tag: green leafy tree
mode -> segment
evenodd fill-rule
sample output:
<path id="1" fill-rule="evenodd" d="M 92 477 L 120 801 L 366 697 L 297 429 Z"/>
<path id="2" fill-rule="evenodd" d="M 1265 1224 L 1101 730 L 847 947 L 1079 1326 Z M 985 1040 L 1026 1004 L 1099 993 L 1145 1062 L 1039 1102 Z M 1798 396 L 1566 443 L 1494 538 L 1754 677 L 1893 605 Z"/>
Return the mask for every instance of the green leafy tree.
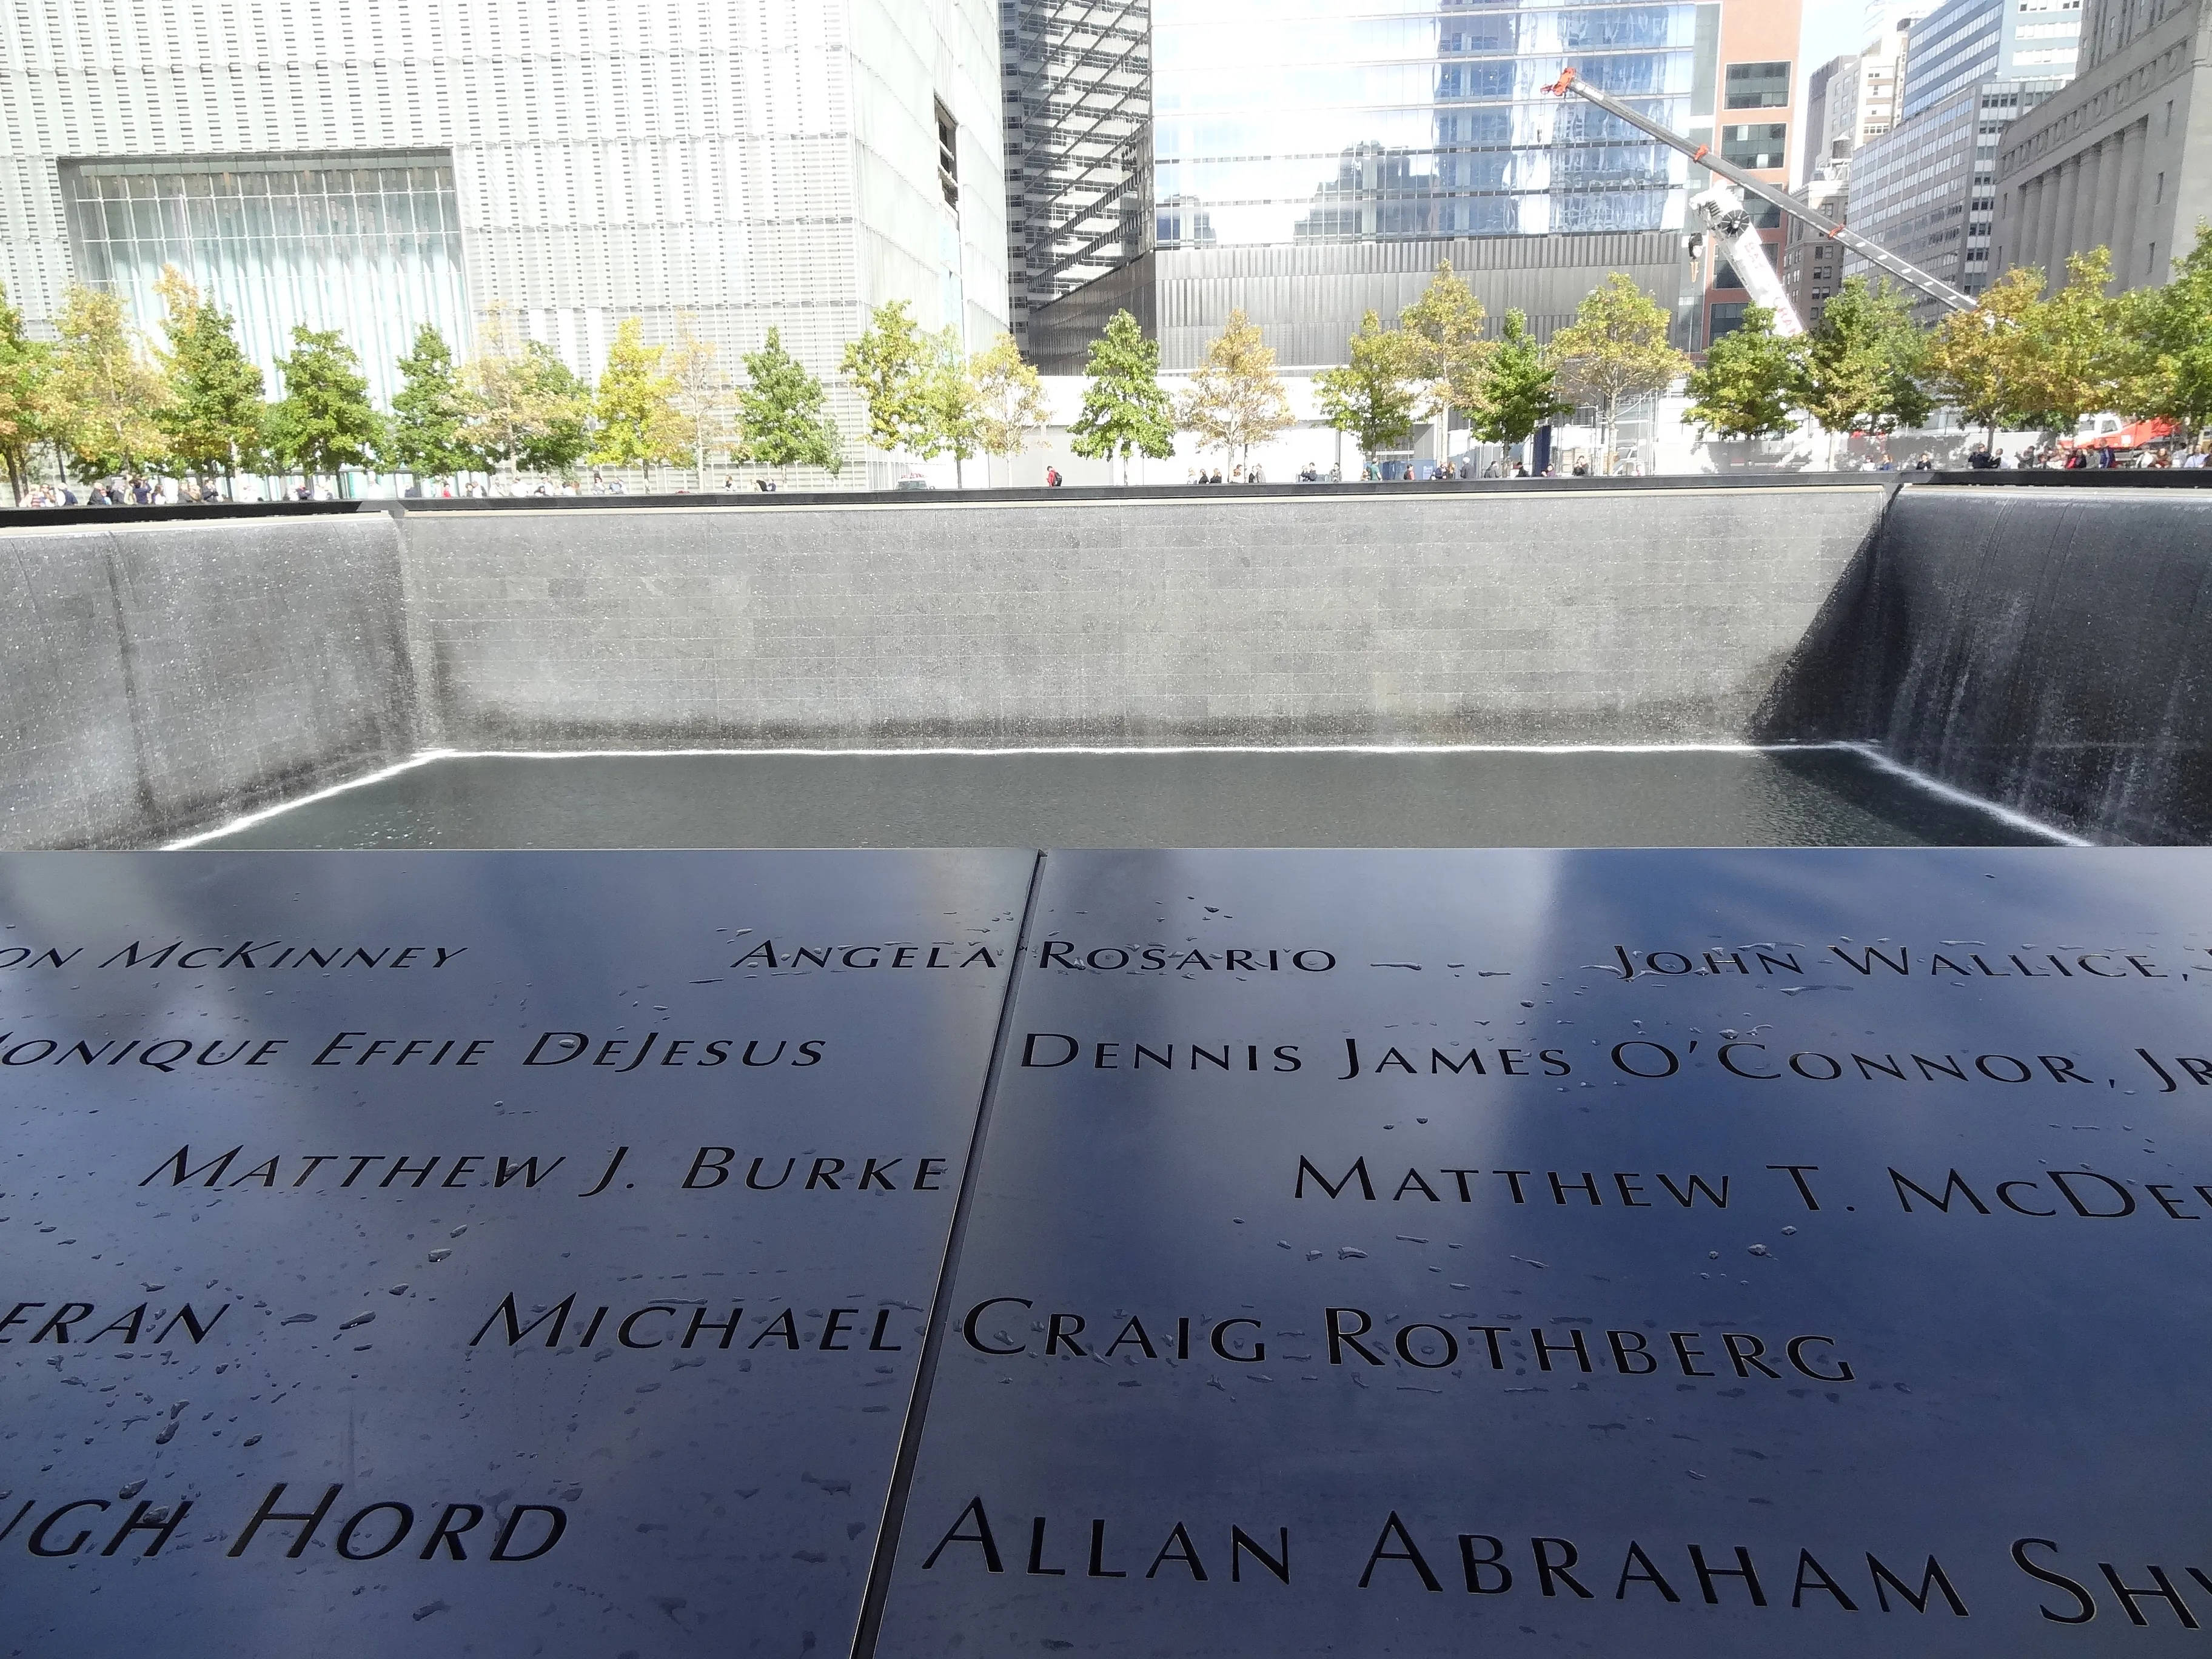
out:
<path id="1" fill-rule="evenodd" d="M 160 354 L 168 398 L 159 416 L 173 464 L 203 479 L 216 472 L 232 481 L 242 467 L 256 465 L 264 447 L 268 415 L 264 374 L 239 345 L 232 318 L 205 301 L 181 270 L 171 264 L 155 283 L 165 306 L 163 328 L 167 349 Z"/>
<path id="2" fill-rule="evenodd" d="M 496 302 L 483 313 L 478 327 L 479 349 L 463 368 L 459 380 L 467 413 L 462 440 L 471 453 L 511 483 L 519 471 L 562 476 L 571 471 L 590 447 L 591 395 L 584 381 L 544 343 L 522 341 L 512 311 Z"/>
<path id="3" fill-rule="evenodd" d="M 1375 310 L 1366 311 L 1358 332 L 1349 340 L 1349 363 L 1323 370 L 1315 378 L 1318 404 L 1327 425 L 1353 437 L 1362 453 L 1370 457 L 1405 442 L 1412 434 L 1424 392 L 1419 377 L 1419 349 L 1402 331 L 1383 328 Z"/>
<path id="4" fill-rule="evenodd" d="M 1489 366 L 1474 409 L 1474 432 L 1482 442 L 1516 446 L 1527 441 L 1538 428 L 1565 418 L 1573 412 L 1573 405 L 1559 397 L 1556 372 L 1542 346 L 1529 334 L 1524 313 L 1516 307 L 1505 313 L 1497 350 Z"/>
<path id="5" fill-rule="evenodd" d="M 1669 343 L 1669 313 L 1624 273 L 1613 272 L 1581 302 L 1574 322 L 1557 333 L 1550 345 L 1565 392 L 1593 405 L 1598 412 L 1603 447 L 1610 471 L 1622 409 L 1626 404 L 1665 390 L 1690 370 L 1690 360 Z"/>
<path id="6" fill-rule="evenodd" d="M 842 437 L 827 411 L 825 388 L 782 345 L 778 329 L 769 328 L 762 349 L 742 356 L 746 379 L 736 392 L 739 440 L 738 456 L 782 471 L 795 465 L 821 466 L 836 474 L 842 465 Z"/>
<path id="7" fill-rule="evenodd" d="M 1294 423 L 1287 395 L 1275 368 L 1275 352 L 1265 343 L 1262 330 L 1240 307 L 1231 310 L 1223 333 L 1208 342 L 1201 362 L 1176 411 L 1179 426 L 1196 435 L 1201 450 L 1217 449 L 1246 465 L 1252 446 L 1266 443 Z"/>
<path id="8" fill-rule="evenodd" d="M 982 452 L 1006 459 L 1019 454 L 1025 448 L 1029 434 L 1048 424 L 1049 411 L 1037 370 L 1022 358 L 1012 335 L 1004 333 L 970 361 L 970 377 L 976 389 L 976 424 Z"/>
<path id="9" fill-rule="evenodd" d="M 79 285 L 69 289 L 57 326 L 60 337 L 58 370 L 53 385 L 65 442 L 76 458 L 79 477 L 89 480 L 136 471 L 156 464 L 167 452 L 167 440 L 159 421 L 167 404 L 167 384 L 148 360 L 137 331 L 126 322 L 119 295 Z"/>
<path id="10" fill-rule="evenodd" d="M 2124 399 L 2123 386 L 2129 374 L 2131 343 L 2124 330 L 2126 307 L 2106 293 L 2112 280 L 2112 258 L 2108 248 L 2100 247 L 2068 258 L 2066 283 L 2039 307 L 2030 382 L 2032 404 L 2046 427 L 2070 435 L 2083 416 L 2112 409 Z"/>
<path id="11" fill-rule="evenodd" d="M 6 299 L 4 289 L 0 289 L 0 462 L 4 462 L 14 497 L 19 502 L 29 486 L 31 459 L 38 445 L 52 438 L 60 428 L 54 384 L 55 355 L 51 344 L 29 338 L 19 309 Z"/>
<path id="12" fill-rule="evenodd" d="M 2141 356 L 2129 400 L 2132 414 L 2175 421 L 2192 431 L 2212 422 L 2212 224 L 2199 223 L 2195 247 L 2174 264 L 2172 280 L 2162 287 L 2130 295 L 2130 334 L 2140 343 Z"/>
<path id="13" fill-rule="evenodd" d="M 684 453 L 682 424 L 672 402 L 673 386 L 663 366 L 665 348 L 645 343 L 641 320 L 633 318 L 621 323 L 611 344 L 592 404 L 596 437 L 589 458 L 598 464 L 642 470 L 650 491 L 653 466 L 678 461 Z"/>
<path id="14" fill-rule="evenodd" d="M 1123 485 L 1129 483 L 1129 459 L 1137 453 L 1156 459 L 1173 455 L 1175 428 L 1171 402 L 1157 380 L 1161 351 L 1157 343 L 1146 339 L 1135 317 L 1125 309 L 1117 312 L 1090 347 L 1085 373 L 1088 378 L 1082 413 L 1070 428 L 1071 448 L 1084 459 L 1120 459 Z"/>
<path id="15" fill-rule="evenodd" d="M 1401 314 L 1400 327 L 1411 340 L 1417 374 L 1427 385 L 1427 395 L 1420 411 L 1443 422 L 1442 455 L 1449 459 L 1454 411 L 1472 413 L 1479 408 L 1489 366 L 1497 351 L 1497 343 L 1485 337 L 1486 308 L 1463 279 L 1455 275 L 1449 260 L 1441 261 L 1425 292 Z"/>
<path id="16" fill-rule="evenodd" d="M 524 407 L 530 412 L 517 459 L 521 469 L 543 476 L 565 476 L 572 473 L 591 447 L 592 390 L 586 382 L 545 343 L 532 340 L 525 346 L 516 363 L 516 380 Z"/>
<path id="17" fill-rule="evenodd" d="M 1862 277 L 1850 277 L 1827 303 L 1819 323 L 1802 338 L 1796 401 L 1832 435 L 1832 444 L 1854 430 L 1882 433 L 1924 422 L 1934 406 L 1923 383 L 1929 373 L 1927 336 L 1913 322 L 1911 301 L 1899 289 L 1885 281 L 1878 286 Z"/>
<path id="18" fill-rule="evenodd" d="M 931 422 L 926 385 L 930 367 L 930 347 L 905 301 L 891 301 L 876 308 L 864 333 L 846 345 L 840 372 L 861 392 L 867 411 L 870 442 L 888 453 L 922 454 L 928 444 Z"/>
<path id="19" fill-rule="evenodd" d="M 426 323 L 418 329 L 411 350 L 397 362 L 403 381 L 395 395 L 380 453 L 382 465 L 389 471 L 407 472 L 417 480 L 453 476 L 471 468 L 477 459 L 465 438 L 469 410 L 449 344 L 436 327 Z"/>
<path id="20" fill-rule="evenodd" d="M 1986 428 L 1988 442 L 1994 446 L 1998 428 L 2021 428 L 2035 418 L 2033 381 L 2045 273 L 2040 268 L 2015 267 L 1990 283 L 1972 311 L 1948 313 L 1937 325 L 1929 347 L 1928 367 L 1934 389 L 1972 422 Z"/>
<path id="21" fill-rule="evenodd" d="M 980 452 L 981 444 L 980 399 L 957 331 L 949 326 L 928 342 L 928 356 L 922 382 L 922 401 L 927 412 L 927 428 L 918 453 L 927 458 L 950 453 L 956 461 L 956 486 L 964 489 L 964 463 Z"/>
<path id="22" fill-rule="evenodd" d="M 1708 347 L 1705 365 L 1691 372 L 1685 388 L 1692 400 L 1686 416 L 1705 434 L 1732 439 L 1751 439 L 1781 435 L 1791 430 L 1800 368 L 1796 342 L 1774 333 L 1775 313 L 1770 308 L 1748 307 L 1740 326 Z"/>
<path id="23" fill-rule="evenodd" d="M 300 325 L 292 331 L 293 350 L 277 363 L 285 393 L 270 412 L 269 428 L 271 447 L 283 464 L 301 472 L 311 486 L 316 477 L 327 475 L 342 486 L 344 468 L 369 466 L 381 439 L 381 422 L 369 401 L 368 382 L 356 354 L 337 330 L 314 331 Z"/>

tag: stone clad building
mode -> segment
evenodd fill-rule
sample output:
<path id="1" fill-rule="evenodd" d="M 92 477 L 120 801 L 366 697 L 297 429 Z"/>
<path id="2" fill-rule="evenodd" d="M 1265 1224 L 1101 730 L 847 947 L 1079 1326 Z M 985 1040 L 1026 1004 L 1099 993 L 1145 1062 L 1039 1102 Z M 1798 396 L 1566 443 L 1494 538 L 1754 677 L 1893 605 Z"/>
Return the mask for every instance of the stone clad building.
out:
<path id="1" fill-rule="evenodd" d="M 2059 279 L 2067 255 L 2103 246 L 2113 249 L 2115 288 L 2123 290 L 2165 283 L 2174 258 L 2190 251 L 2198 222 L 2212 216 L 2212 4 L 2207 0 L 2088 0 L 2077 79 L 2007 131 L 1996 168 L 1996 264 L 2039 267 Z"/>

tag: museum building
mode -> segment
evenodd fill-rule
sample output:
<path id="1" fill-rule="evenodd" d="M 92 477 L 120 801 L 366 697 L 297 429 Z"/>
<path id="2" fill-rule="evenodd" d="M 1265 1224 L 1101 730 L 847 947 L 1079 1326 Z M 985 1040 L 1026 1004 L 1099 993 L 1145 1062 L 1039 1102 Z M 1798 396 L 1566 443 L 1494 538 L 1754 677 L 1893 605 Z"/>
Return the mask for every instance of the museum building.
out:
<path id="1" fill-rule="evenodd" d="M 927 329 L 957 325 L 977 348 L 1005 324 L 1005 208 L 991 0 L 660 0 L 647 5 L 609 0 L 351 0 L 348 4 L 98 0 L 66 8 L 12 0 L 0 64 L 0 281 L 35 333 L 47 334 L 74 282 L 119 289 L 143 328 L 159 323 L 155 279 L 173 264 L 236 318 L 246 349 L 270 373 L 296 325 L 338 330 L 360 354 L 376 401 L 389 402 L 398 359 L 427 322 L 463 354 L 495 306 L 589 377 L 623 318 L 644 318 L 648 339 L 671 339 L 679 324 L 716 345 L 726 370 L 772 328 L 825 381 L 872 305 L 904 298 Z M 848 433 L 860 422 L 833 386 Z"/>

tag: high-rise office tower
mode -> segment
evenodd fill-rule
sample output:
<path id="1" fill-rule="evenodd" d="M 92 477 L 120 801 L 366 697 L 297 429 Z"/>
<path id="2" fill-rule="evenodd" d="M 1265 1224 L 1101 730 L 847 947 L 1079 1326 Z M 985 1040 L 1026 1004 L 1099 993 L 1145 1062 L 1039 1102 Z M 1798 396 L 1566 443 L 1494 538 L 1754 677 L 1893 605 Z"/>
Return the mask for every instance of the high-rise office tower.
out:
<path id="1" fill-rule="evenodd" d="M 1029 348 L 1029 313 L 1127 265 L 1143 253 L 1151 243 L 1152 0 L 1000 0 L 1006 167 L 1010 310 L 1016 337 Z"/>

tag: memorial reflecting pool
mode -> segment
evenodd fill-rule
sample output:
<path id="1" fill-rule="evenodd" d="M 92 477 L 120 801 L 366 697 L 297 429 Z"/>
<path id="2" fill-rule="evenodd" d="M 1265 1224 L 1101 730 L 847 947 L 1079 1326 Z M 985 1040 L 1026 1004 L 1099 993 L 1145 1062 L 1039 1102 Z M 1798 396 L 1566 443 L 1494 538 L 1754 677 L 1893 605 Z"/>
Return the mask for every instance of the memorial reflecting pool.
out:
<path id="1" fill-rule="evenodd" d="M 983 846 L 1103 847 L 1796 846 L 2040 845 L 2057 839 L 1847 749 L 1605 750 L 1252 750 L 795 753 L 442 757 L 249 822 L 200 844 L 282 848 L 535 848 Z"/>

